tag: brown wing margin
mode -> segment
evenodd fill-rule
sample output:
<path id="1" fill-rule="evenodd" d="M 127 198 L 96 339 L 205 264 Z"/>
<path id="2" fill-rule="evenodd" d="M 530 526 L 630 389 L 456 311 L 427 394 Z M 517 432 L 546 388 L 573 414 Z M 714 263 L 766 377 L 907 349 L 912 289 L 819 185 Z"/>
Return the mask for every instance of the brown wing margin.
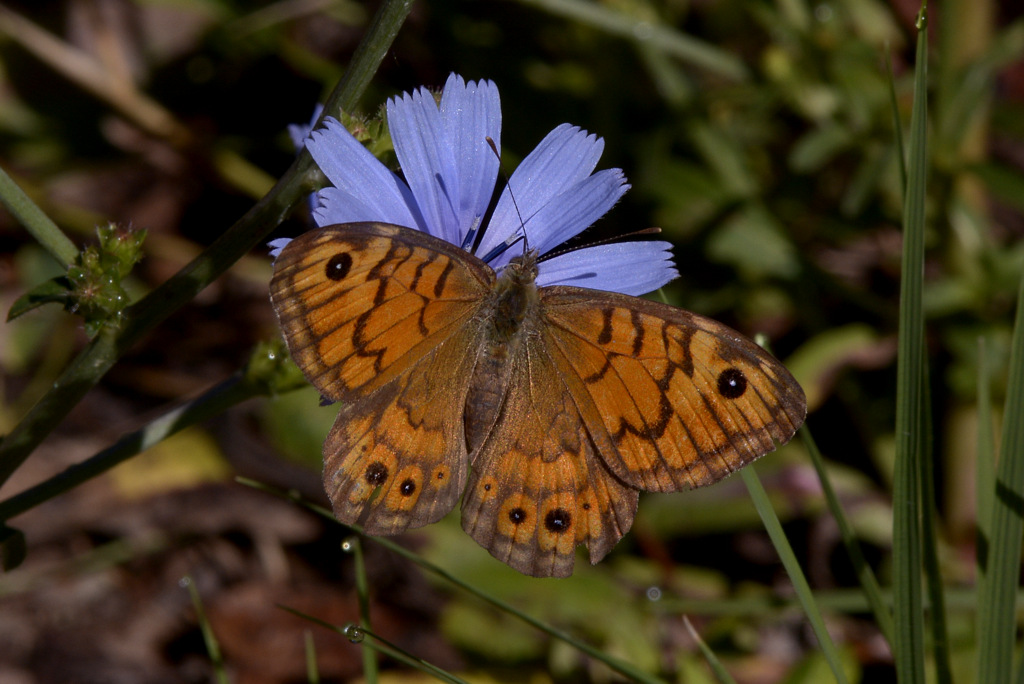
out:
<path id="1" fill-rule="evenodd" d="M 608 467 L 627 484 L 650 491 L 674 491 L 711 484 L 790 439 L 803 421 L 807 409 L 803 391 L 783 365 L 756 344 L 720 323 L 673 307 L 628 296 L 569 287 L 552 287 L 541 290 L 543 312 L 559 359 L 574 372 L 566 374 L 578 379 L 572 392 L 591 431 L 608 437 L 595 440 Z"/>

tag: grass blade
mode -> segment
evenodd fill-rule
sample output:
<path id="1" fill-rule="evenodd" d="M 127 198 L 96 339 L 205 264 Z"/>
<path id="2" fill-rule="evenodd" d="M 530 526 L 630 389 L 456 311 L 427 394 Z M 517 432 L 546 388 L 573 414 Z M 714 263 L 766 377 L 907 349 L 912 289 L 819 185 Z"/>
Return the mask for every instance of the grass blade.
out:
<path id="1" fill-rule="evenodd" d="M 1015 617 L 1015 600 L 1019 575 L 1024 517 L 1024 278 L 1022 278 L 1014 327 L 999 461 L 996 473 L 995 489 L 985 497 L 991 501 L 991 510 L 986 514 L 979 514 L 979 522 L 988 521 L 992 528 L 987 558 L 983 560 L 980 576 L 978 626 L 979 659 L 977 681 L 997 683 L 1010 682 L 1016 628 Z"/>
<path id="2" fill-rule="evenodd" d="M 219 645 L 207 618 L 198 590 L 190 577 L 186 576 L 181 581 L 181 585 L 187 589 L 190 595 L 208 654 L 210 658 L 217 684 L 229 684 L 229 680 Z"/>
<path id="3" fill-rule="evenodd" d="M 350 624 L 343 626 L 338 626 L 303 612 L 282 604 L 276 604 L 279 608 L 291 614 L 344 636 L 352 643 L 361 645 L 365 648 L 378 652 L 423 673 L 428 674 L 439 680 L 455 684 L 468 684 L 465 680 L 422 659 L 410 654 L 379 635 L 356 624 Z"/>
<path id="4" fill-rule="evenodd" d="M 893 541 L 895 642 L 893 646 L 898 679 L 902 684 L 924 684 L 924 614 L 922 594 L 921 511 L 921 461 L 926 442 L 923 399 L 925 358 L 923 333 L 924 325 L 922 299 L 924 256 L 925 195 L 927 160 L 927 51 L 926 14 L 923 8 L 917 20 L 918 36 L 914 97 L 910 131 L 908 174 L 903 217 L 904 229 L 897 370 L 896 457 L 894 479 L 894 524 Z"/>
<path id="5" fill-rule="evenodd" d="M 806 423 L 801 430 L 801 438 L 806 446 L 822 487 L 825 500 L 838 526 L 840 535 L 879 629 L 889 644 L 893 644 L 894 630 L 892 614 L 875 574 L 867 563 L 852 527 L 844 512 L 826 471 L 823 458 Z"/>
<path id="6" fill-rule="evenodd" d="M 343 541 L 342 549 L 351 552 L 354 556 L 357 595 L 359 603 L 360 625 L 364 630 L 371 631 L 369 586 L 361 540 L 355 535 Z M 374 650 L 364 646 L 362 650 L 363 658 L 363 672 L 365 681 L 369 684 L 376 684 L 379 675 L 377 659 Z"/>
<path id="7" fill-rule="evenodd" d="M 310 630 L 306 630 L 304 637 L 307 675 L 307 680 L 309 684 L 320 684 L 319 668 L 318 668 L 314 638 Z"/>
<path id="8" fill-rule="evenodd" d="M 996 474 L 995 439 L 993 425 L 991 386 L 989 374 L 989 361 L 984 337 L 978 339 L 978 414 L 976 496 L 977 502 L 976 561 L 978 578 L 983 578 L 987 572 L 989 546 L 991 539 L 991 517 L 996 486 L 995 472 Z"/>
<path id="9" fill-rule="evenodd" d="M 952 684 L 952 677 L 949 640 L 946 623 L 946 609 L 944 597 L 944 590 L 938 557 L 938 538 L 935 526 L 937 511 L 934 494 L 936 487 L 933 463 L 934 454 L 932 434 L 930 388 L 926 360 L 922 358 L 922 408 L 922 432 L 925 438 L 919 462 L 921 489 L 921 536 L 924 572 L 927 582 L 928 604 L 930 608 L 931 630 L 937 684 Z"/>
<path id="10" fill-rule="evenodd" d="M 724 666 L 711 649 L 701 637 L 687 617 L 684 614 L 683 619 L 684 626 L 690 635 L 694 640 L 707 661 L 716 678 L 723 684 L 736 684 L 734 680 Z"/>
<path id="11" fill-rule="evenodd" d="M 1 167 L 0 170 L 0 201 L 18 221 L 62 267 L 66 268 L 76 261 L 79 251 L 76 246 L 59 228 L 27 195 Z"/>
<path id="12" fill-rule="evenodd" d="M 810 587 L 784 532 L 781 524 L 755 470 L 750 466 L 739 471 L 749 491 L 754 504 L 794 587 L 825 657 L 837 681 L 841 684 L 845 684 L 846 680 L 837 651 L 826 628 Z"/>

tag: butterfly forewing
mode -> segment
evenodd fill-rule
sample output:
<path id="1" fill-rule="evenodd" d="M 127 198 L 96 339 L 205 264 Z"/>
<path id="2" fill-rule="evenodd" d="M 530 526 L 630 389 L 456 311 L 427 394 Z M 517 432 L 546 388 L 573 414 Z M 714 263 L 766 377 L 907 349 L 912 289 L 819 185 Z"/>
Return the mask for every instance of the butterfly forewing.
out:
<path id="1" fill-rule="evenodd" d="M 618 294 L 554 286 L 541 291 L 546 322 L 564 375 L 576 379 L 575 395 L 590 431 L 599 437 L 594 438 L 608 467 L 627 484 L 649 491 L 673 491 L 711 484 L 791 438 L 805 417 L 806 407 L 803 392 L 787 370 L 767 352 L 722 324 L 673 307 Z"/>
<path id="2" fill-rule="evenodd" d="M 328 227 L 306 233 L 289 243 L 275 261 L 270 294 L 293 358 L 322 395 L 333 400 L 351 399 L 355 390 L 381 387 L 452 334 L 478 309 L 494 278 L 491 270 L 448 243 L 420 232 L 379 223 L 359 223 Z"/>

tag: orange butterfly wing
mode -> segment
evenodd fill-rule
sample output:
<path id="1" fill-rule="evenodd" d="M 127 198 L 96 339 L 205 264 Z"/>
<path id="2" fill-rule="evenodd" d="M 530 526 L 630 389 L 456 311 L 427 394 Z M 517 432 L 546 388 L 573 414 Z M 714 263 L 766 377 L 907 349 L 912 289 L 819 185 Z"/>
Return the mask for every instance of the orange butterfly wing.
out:
<path id="1" fill-rule="evenodd" d="M 463 529 L 499 560 L 528 575 L 566 577 L 572 574 L 576 545 L 586 544 L 592 564 L 602 559 L 631 526 L 639 493 L 618 481 L 596 456 L 593 443 L 564 376 L 550 355 L 539 330 L 511 360 L 500 414 L 477 450 L 471 456 L 473 469 L 462 506 Z"/>
<path id="2" fill-rule="evenodd" d="M 785 367 L 759 346 L 721 323 L 667 305 L 618 294 L 567 287 L 542 288 L 541 301 L 552 344 L 551 353 L 572 385 L 573 396 L 605 463 L 625 484 L 649 491 L 674 491 L 711 484 L 792 438 L 806 415 L 804 392 Z"/>
<path id="3" fill-rule="evenodd" d="M 493 272 L 448 243 L 419 232 L 379 223 L 356 223 L 310 231 L 289 243 L 276 260 L 270 293 L 293 358 L 322 395 L 344 404 L 325 444 L 324 483 L 339 521 L 362 525 L 368 534 L 393 534 L 438 520 L 455 507 L 466 480 L 467 458 L 462 413 L 481 334 L 479 323 L 473 317 L 494 280 Z"/>

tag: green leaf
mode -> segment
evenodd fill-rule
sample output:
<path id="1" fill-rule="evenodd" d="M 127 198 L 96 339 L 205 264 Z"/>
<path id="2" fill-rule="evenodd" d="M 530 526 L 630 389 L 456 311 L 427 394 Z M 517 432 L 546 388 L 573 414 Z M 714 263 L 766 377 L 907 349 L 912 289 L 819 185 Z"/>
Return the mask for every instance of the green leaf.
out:
<path id="1" fill-rule="evenodd" d="M 792 170 L 798 173 L 814 173 L 834 160 L 834 158 L 852 145 L 854 141 L 853 133 L 847 128 L 833 123 L 829 123 L 811 131 L 796 142 L 789 156 L 789 164 Z"/>
<path id="2" fill-rule="evenodd" d="M 11 321 L 39 307 L 49 303 L 58 303 L 66 307 L 70 301 L 69 289 L 70 284 L 66 278 L 62 276 L 44 282 L 24 294 L 15 301 L 8 313 L 7 321 Z"/>
<path id="3" fill-rule="evenodd" d="M 707 248 L 708 257 L 716 261 L 732 265 L 744 275 L 755 281 L 770 277 L 790 279 L 797 275 L 800 267 L 797 254 L 778 222 L 765 208 L 759 205 L 748 205 L 725 221 L 709 240 Z"/>

